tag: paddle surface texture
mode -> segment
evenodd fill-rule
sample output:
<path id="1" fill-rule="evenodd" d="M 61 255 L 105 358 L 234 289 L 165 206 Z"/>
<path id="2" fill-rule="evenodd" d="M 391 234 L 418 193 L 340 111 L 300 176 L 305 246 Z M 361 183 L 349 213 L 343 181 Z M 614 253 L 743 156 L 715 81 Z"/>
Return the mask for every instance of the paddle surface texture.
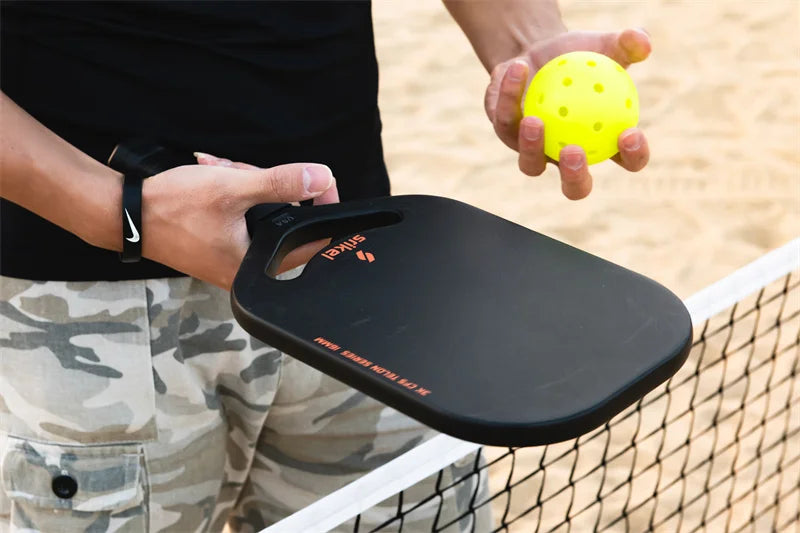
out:
<path id="1" fill-rule="evenodd" d="M 249 333 L 329 375 L 444 433 L 483 444 L 521 446 L 559 442 L 593 430 L 671 376 L 687 358 L 692 332 L 689 314 L 677 296 L 648 278 L 464 203 L 433 196 L 399 196 L 313 207 L 268 204 L 254 209 L 247 215 L 253 241 L 234 282 L 231 297 L 235 317 Z M 287 252 L 304 242 L 331 237 L 331 244 L 315 255 L 297 278 L 275 280 L 276 269 Z"/>

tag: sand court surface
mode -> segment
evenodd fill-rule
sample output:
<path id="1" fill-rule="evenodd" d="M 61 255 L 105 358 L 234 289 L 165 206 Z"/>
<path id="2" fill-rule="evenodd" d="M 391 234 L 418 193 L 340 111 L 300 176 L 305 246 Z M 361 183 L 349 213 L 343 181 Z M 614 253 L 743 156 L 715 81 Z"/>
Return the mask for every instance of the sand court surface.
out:
<path id="1" fill-rule="evenodd" d="M 640 92 L 641 123 L 651 147 L 651 161 L 643 171 L 632 175 L 609 161 L 593 166 L 594 191 L 587 199 L 573 203 L 561 196 L 557 170 L 551 166 L 541 178 L 526 177 L 518 170 L 515 155 L 496 138 L 481 106 L 488 77 L 467 41 L 440 2 L 425 0 L 394 2 L 378 0 L 374 3 L 375 33 L 380 70 L 380 102 L 384 126 L 384 147 L 395 194 L 437 194 L 462 200 L 654 278 L 684 298 L 800 233 L 800 1 L 786 0 L 595 2 L 561 1 L 562 13 L 568 28 L 610 31 L 643 26 L 652 36 L 653 52 L 649 59 L 628 69 Z"/>
<path id="2" fill-rule="evenodd" d="M 640 92 L 641 120 L 651 147 L 651 163 L 640 173 L 630 174 L 608 161 L 592 167 L 595 191 L 586 199 L 574 203 L 561 196 L 557 170 L 551 166 L 541 178 L 527 178 L 517 168 L 515 155 L 496 138 L 481 106 L 488 78 L 468 42 L 439 2 L 424 0 L 397 2 L 376 0 L 373 7 L 378 58 L 381 66 L 380 101 L 384 125 L 384 147 L 395 194 L 435 194 L 459 199 L 652 277 L 685 298 L 800 234 L 800 3 L 795 0 L 671 1 L 561 1 L 563 16 L 568 28 L 609 31 L 642 26 L 652 35 L 653 52 L 649 59 L 628 69 Z M 623 478 L 658 453 L 658 439 L 681 443 L 690 435 L 696 444 L 677 454 L 662 453 L 663 469 L 640 475 L 636 490 L 651 493 L 659 477 L 664 486 L 707 458 L 708 467 L 694 469 L 696 475 L 661 493 L 661 519 L 683 498 L 677 487 L 696 492 L 710 479 L 721 480 L 735 465 L 740 479 L 719 484 L 736 499 L 750 487 L 758 486 L 779 458 L 763 456 L 757 469 L 748 461 L 789 428 L 793 433 L 785 449 L 799 448 L 797 410 L 800 389 L 795 378 L 782 381 L 796 364 L 798 318 L 782 324 L 780 332 L 766 327 L 780 310 L 773 309 L 746 319 L 730 334 L 709 337 L 704 355 L 696 349 L 682 371 L 686 376 L 697 373 L 695 393 L 688 386 L 674 392 L 672 408 L 656 403 L 635 421 L 619 423 L 607 446 L 623 450 L 638 426 L 642 436 L 649 423 L 687 410 L 692 393 L 696 400 L 690 415 L 674 418 L 667 433 L 637 444 L 638 458 L 626 455 L 608 466 L 605 476 Z M 682 511 L 683 522 L 665 521 L 658 531 L 691 530 L 719 509 L 719 495 L 715 493 Z M 734 505 L 730 527 L 756 531 L 769 531 L 771 521 L 745 524 L 753 507 L 760 509 L 757 494 Z M 758 419 L 776 411 L 783 401 L 792 403 L 791 417 L 768 423 L 761 444 L 753 441 Z M 545 531 L 557 513 L 542 512 L 518 522 L 518 531 L 533 531 L 538 523 Z M 518 456 L 518 470 L 530 472 L 541 462 L 544 449 L 532 449 Z M 526 508 L 543 483 L 533 478 L 511 508 Z M 568 480 L 573 457 L 548 467 L 550 480 Z M 587 487 L 576 487 L 575 501 L 592 502 L 600 482 L 588 478 Z M 585 444 L 581 460 L 600 461 L 607 445 Z M 507 464 L 492 468 L 491 488 L 500 490 L 506 481 Z M 653 507 L 627 521 L 631 530 L 646 530 Z M 576 518 L 575 530 L 592 530 L 595 514 Z M 796 290 L 782 307 L 788 317 L 800 306 Z M 628 487 L 616 505 L 609 495 L 603 513 L 621 511 Z M 780 483 L 796 484 L 800 471 L 796 461 Z M 724 531 L 726 514 L 706 525 L 701 530 Z M 796 514 L 796 503 L 781 510 L 781 521 Z M 757 342 L 746 344 L 753 331 L 764 332 Z M 736 336 L 744 336 L 743 349 L 734 350 Z M 502 450 L 489 450 L 490 458 L 502 455 Z M 495 504 L 495 514 L 502 511 L 505 501 Z M 626 531 L 625 521 L 610 530 Z M 763 364 L 777 353 L 774 364 Z M 713 395 L 722 386 L 726 395 Z M 736 381 L 747 369 L 747 379 Z"/>

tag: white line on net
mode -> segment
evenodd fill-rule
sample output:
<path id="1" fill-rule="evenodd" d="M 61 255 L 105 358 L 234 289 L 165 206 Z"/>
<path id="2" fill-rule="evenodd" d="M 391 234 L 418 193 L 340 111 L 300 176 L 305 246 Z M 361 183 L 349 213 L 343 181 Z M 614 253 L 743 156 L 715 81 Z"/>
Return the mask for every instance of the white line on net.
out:
<path id="1" fill-rule="evenodd" d="M 482 446 L 440 434 L 338 490 L 260 532 L 267 533 L 327 532 L 379 503 L 435 473 Z M 693 324 L 697 325 L 772 282 L 800 267 L 800 237 L 756 260 L 688 298 L 684 302 L 691 315 Z"/>
<path id="2" fill-rule="evenodd" d="M 717 282 L 701 290 L 683 301 L 692 316 L 693 324 L 698 325 L 751 294 L 756 292 L 770 283 L 794 270 L 800 268 L 800 237 L 766 254 Z"/>

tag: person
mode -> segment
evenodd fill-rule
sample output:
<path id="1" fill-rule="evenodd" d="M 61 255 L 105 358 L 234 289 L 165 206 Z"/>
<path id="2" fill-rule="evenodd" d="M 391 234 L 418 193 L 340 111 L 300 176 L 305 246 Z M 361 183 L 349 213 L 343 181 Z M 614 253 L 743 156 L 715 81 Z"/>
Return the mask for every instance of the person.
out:
<path id="1" fill-rule="evenodd" d="M 0 349 L 0 522 L 14 530 L 82 530 L 219 531 L 227 524 L 233 531 L 256 531 L 405 452 L 432 434 L 425 427 L 246 335 L 232 318 L 227 293 L 249 242 L 243 213 L 257 203 L 309 201 L 318 204 L 389 194 L 389 181 L 383 158 L 370 4 L 366 2 L 199 2 L 129 3 L 4 2 L 2 6 L 2 126 L 0 150 Z M 478 2 L 444 1 L 491 76 L 483 99 L 487 115 L 499 139 L 518 153 L 521 172 L 540 176 L 548 162 L 543 153 L 543 124 L 537 117 L 521 117 L 520 104 L 528 79 L 549 59 L 570 50 L 594 50 L 608 55 L 626 67 L 649 56 L 649 35 L 635 28 L 615 33 L 566 31 L 555 0 Z M 124 176 L 104 164 L 115 144 L 129 137 L 153 138 L 177 150 L 197 153 L 198 164 L 169 169 L 143 181 L 141 224 L 132 228 L 121 211 Z M 581 147 L 567 145 L 560 154 L 561 187 L 566 198 L 579 199 L 591 192 L 591 177 Z M 635 128 L 622 133 L 615 161 L 630 172 L 643 168 L 650 154 L 643 133 Z M 125 240 L 140 240 L 142 261 L 122 263 L 117 258 Z M 292 266 L 309 260 L 319 244 L 295 250 Z M 485 515 L 460 521 L 464 529 L 487 527 Z M 457 517 L 458 500 L 448 512 Z"/>

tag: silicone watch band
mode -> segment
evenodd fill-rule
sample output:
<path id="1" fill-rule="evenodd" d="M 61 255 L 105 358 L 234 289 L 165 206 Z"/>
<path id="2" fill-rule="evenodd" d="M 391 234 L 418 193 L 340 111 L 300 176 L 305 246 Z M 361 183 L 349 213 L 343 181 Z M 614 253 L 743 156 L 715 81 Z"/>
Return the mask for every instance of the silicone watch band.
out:
<path id="1" fill-rule="evenodd" d="M 143 177 L 128 174 L 124 178 L 122 200 L 122 235 L 123 239 L 120 260 L 126 264 L 141 261 L 142 245 L 142 231 L 141 218 Z"/>

